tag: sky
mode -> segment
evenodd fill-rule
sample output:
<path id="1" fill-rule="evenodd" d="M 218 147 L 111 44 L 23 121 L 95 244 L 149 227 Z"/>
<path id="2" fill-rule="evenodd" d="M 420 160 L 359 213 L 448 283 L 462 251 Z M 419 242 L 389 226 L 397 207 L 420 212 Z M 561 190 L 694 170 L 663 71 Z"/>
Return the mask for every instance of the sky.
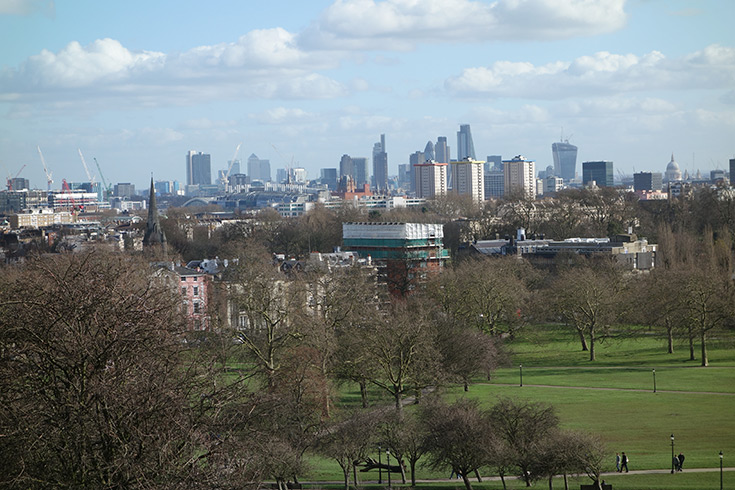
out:
<path id="1" fill-rule="evenodd" d="M 735 154 L 735 0 L 343 0 L 198 1 L 0 0 L 0 174 L 29 178 L 32 187 L 47 187 L 39 147 L 58 189 L 63 181 L 87 181 L 79 150 L 99 182 L 95 157 L 108 183 L 131 182 L 143 190 L 151 178 L 184 182 L 186 154 L 191 149 L 211 154 L 213 179 L 240 146 L 238 158 L 244 161 L 251 153 L 271 161 L 271 169 L 304 166 L 310 178 L 318 178 L 320 168 L 337 168 L 342 154 L 371 158 L 373 145 L 384 133 L 391 176 L 430 140 L 446 135 L 454 158 L 459 124 L 470 124 L 478 159 L 500 154 L 505 160 L 519 154 L 536 161 L 539 171 L 553 164 L 550 144 L 563 138 L 578 146 L 578 173 L 584 160 L 613 160 L 617 174 L 664 170 L 673 153 L 683 171 L 725 169 Z"/>

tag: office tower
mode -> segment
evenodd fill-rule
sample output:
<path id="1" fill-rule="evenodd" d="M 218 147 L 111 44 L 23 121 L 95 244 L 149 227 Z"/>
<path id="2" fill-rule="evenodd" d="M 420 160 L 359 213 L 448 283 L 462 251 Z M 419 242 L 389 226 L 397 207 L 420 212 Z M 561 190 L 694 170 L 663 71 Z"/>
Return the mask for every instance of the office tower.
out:
<path id="1" fill-rule="evenodd" d="M 131 197 L 135 196 L 135 185 L 131 183 L 117 183 L 114 187 L 114 195 L 118 197 Z"/>
<path id="2" fill-rule="evenodd" d="M 327 185 L 328 189 L 332 190 L 336 190 L 337 186 L 338 178 L 338 173 L 336 168 L 321 168 L 320 171 L 320 178 L 321 184 Z"/>
<path id="3" fill-rule="evenodd" d="M 241 172 L 240 167 L 240 163 L 241 163 L 239 159 L 235 159 L 237 160 L 229 160 L 228 163 L 228 175 L 231 174 L 238 174 Z"/>
<path id="4" fill-rule="evenodd" d="M 634 191 L 658 191 L 662 190 L 662 174 L 659 172 L 641 172 L 637 173 L 634 173 Z"/>
<path id="5" fill-rule="evenodd" d="M 370 177 L 368 165 L 368 159 L 365 157 L 353 157 L 352 160 L 354 172 L 353 178 L 358 189 L 362 189 L 364 185 L 370 183 Z"/>
<path id="6" fill-rule="evenodd" d="M 735 158 L 729 160 L 729 165 L 730 183 L 731 185 L 735 185 Z"/>
<path id="7" fill-rule="evenodd" d="M 518 155 L 512 159 L 507 161 L 503 161 L 504 173 L 504 191 L 505 195 L 509 195 L 517 193 L 531 199 L 535 198 L 536 192 L 535 161 L 527 160 L 522 155 Z"/>
<path id="8" fill-rule="evenodd" d="M 492 171 L 501 171 L 502 173 L 503 167 L 502 159 L 501 155 L 488 155 L 485 165 L 485 173 L 488 173 Z"/>
<path id="9" fill-rule="evenodd" d="M 467 160 L 455 161 L 450 163 L 453 185 L 453 193 L 460 195 L 468 195 L 477 203 L 481 203 L 484 199 L 484 164 L 485 162 L 466 159 Z"/>
<path id="10" fill-rule="evenodd" d="M 409 160 L 410 171 L 411 191 L 413 192 L 417 192 L 416 187 L 416 176 L 415 165 L 426 163 L 423 152 L 417 151 L 410 155 Z"/>
<path id="11" fill-rule="evenodd" d="M 457 133 L 457 160 L 463 160 L 468 159 L 476 160 L 474 145 L 469 124 L 460 125 L 460 129 Z"/>
<path id="12" fill-rule="evenodd" d="M 340 180 L 343 176 L 348 176 L 354 179 L 355 173 L 354 169 L 354 165 L 352 159 L 349 155 L 345 154 L 340 158 L 339 171 L 339 176 Z"/>
<path id="13" fill-rule="evenodd" d="M 450 148 L 447 143 L 447 138 L 444 136 L 439 136 L 435 145 L 434 146 L 434 150 L 435 160 L 440 163 L 449 163 L 451 159 Z"/>
<path id="14" fill-rule="evenodd" d="M 401 189 L 405 190 L 411 188 L 411 181 L 410 183 L 411 175 L 410 164 L 398 164 L 398 180 L 397 184 Z"/>
<path id="15" fill-rule="evenodd" d="M 287 169 L 283 168 L 279 168 L 277 169 L 276 170 L 276 182 L 280 184 L 287 183 L 288 179 L 288 174 Z"/>
<path id="16" fill-rule="evenodd" d="M 201 152 L 189 151 L 187 154 L 187 185 L 207 185 L 211 184 L 211 158 L 209 154 L 205 154 Z"/>
<path id="17" fill-rule="evenodd" d="M 431 160 L 436 161 L 435 154 L 435 148 L 433 142 L 429 140 L 426 145 L 424 151 L 424 157 L 426 161 Z M 441 163 L 445 163 L 447 162 L 443 162 Z"/>
<path id="18" fill-rule="evenodd" d="M 664 181 L 669 182 L 674 182 L 682 180 L 682 174 L 678 164 L 675 160 L 673 153 L 672 153 L 670 162 L 667 165 L 664 177 Z"/>
<path id="19" fill-rule="evenodd" d="M 576 176 L 576 161 L 578 148 L 565 140 L 566 141 L 556 142 L 552 144 L 552 152 L 554 164 L 554 170 L 555 176 L 561 177 L 566 182 L 573 180 Z"/>
<path id="20" fill-rule="evenodd" d="M 415 176 L 415 186 L 416 197 L 427 199 L 434 199 L 437 197 L 446 196 L 448 187 L 447 182 L 448 178 L 447 171 L 448 164 L 444 163 L 430 162 L 412 165 Z"/>
<path id="21" fill-rule="evenodd" d="M 256 180 L 264 182 L 271 182 L 271 174 L 270 161 L 267 159 L 259 159 L 256 154 L 251 154 L 247 161 L 248 175 L 251 183 Z"/>
<path id="22" fill-rule="evenodd" d="M 380 141 L 375 143 L 372 156 L 373 160 L 373 175 L 375 183 L 374 186 L 378 193 L 387 193 L 388 189 L 388 157 L 385 142 L 385 134 L 380 134 Z"/>
<path id="23" fill-rule="evenodd" d="M 591 182 L 595 182 L 598 187 L 614 187 L 613 161 L 591 161 L 582 163 L 583 173 L 583 185 L 588 186 Z"/>

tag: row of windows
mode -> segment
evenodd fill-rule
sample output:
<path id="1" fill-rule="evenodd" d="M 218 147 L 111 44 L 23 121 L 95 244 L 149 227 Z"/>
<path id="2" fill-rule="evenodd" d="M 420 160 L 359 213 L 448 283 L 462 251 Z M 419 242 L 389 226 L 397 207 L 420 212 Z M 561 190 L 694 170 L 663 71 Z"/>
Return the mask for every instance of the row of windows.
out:
<path id="1" fill-rule="evenodd" d="M 193 289 L 193 296 L 199 296 L 199 288 L 198 286 L 194 286 Z M 181 294 L 185 296 L 187 295 L 187 287 L 183 286 L 182 288 L 181 286 Z"/>

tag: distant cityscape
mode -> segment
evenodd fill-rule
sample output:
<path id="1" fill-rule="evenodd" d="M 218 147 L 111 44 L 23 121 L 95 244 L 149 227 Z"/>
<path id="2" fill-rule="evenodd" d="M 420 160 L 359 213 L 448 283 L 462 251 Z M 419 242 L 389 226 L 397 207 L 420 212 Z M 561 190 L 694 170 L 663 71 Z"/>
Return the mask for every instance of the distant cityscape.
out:
<path id="1" fill-rule="evenodd" d="M 369 208 L 410 206 L 451 194 L 469 196 L 475 203 L 511 196 L 532 199 L 551 196 L 565 188 L 622 186 L 636 193 L 640 199 L 666 199 L 679 196 L 694 184 L 731 184 L 735 173 L 735 159 L 729 160 L 729 170 L 715 169 L 705 174 L 682 172 L 672 153 L 668 163 L 643 171 L 628 176 L 616 171 L 613 161 L 577 161 L 578 147 L 565 140 L 551 143 L 553 163 L 544 169 L 536 169 L 536 162 L 519 154 L 507 159 L 497 155 L 489 155 L 483 160 L 477 158 L 470 125 L 461 124 L 456 134 L 456 153 L 454 157 L 446 136 L 440 136 L 408 156 L 408 164 L 399 164 L 397 174 L 389 175 L 389 156 L 385 133 L 381 134 L 372 149 L 372 157 L 343 154 L 334 167 L 321 168 L 318 177 L 310 179 L 305 168 L 294 165 L 276 169 L 274 179 L 270 161 L 251 153 L 245 161 L 239 158 L 240 144 L 225 166 L 213 172 L 212 155 L 198 150 L 189 150 L 181 159 L 185 166 L 186 182 L 153 178 L 154 189 L 163 206 L 199 206 L 216 205 L 227 211 L 274 207 L 283 217 L 296 217 L 308 212 L 317 201 L 332 207 L 347 199 Z M 137 189 L 132 182 L 111 183 L 106 180 L 99 162 L 95 158 L 96 176 L 90 169 L 80 149 L 79 156 L 89 180 L 81 182 L 62 181 L 58 188 L 52 189 L 53 179 L 39 146 L 38 152 L 47 180 L 47 189 L 34 188 L 29 181 L 21 176 L 25 165 L 15 175 L 7 178 L 6 189 L 0 192 L 0 214 L 11 215 L 36 210 L 36 215 L 65 212 L 76 215 L 108 209 L 122 213 L 146 209 L 148 189 Z"/>

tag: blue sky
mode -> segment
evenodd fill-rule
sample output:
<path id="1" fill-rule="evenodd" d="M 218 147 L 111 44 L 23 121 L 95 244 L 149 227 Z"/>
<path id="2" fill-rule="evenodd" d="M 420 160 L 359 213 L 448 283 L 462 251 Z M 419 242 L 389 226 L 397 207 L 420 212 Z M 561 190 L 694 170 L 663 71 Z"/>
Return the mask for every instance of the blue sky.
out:
<path id="1" fill-rule="evenodd" d="M 185 153 L 191 149 L 211 153 L 213 172 L 224 167 L 241 141 L 240 159 L 252 154 L 271 159 L 272 170 L 292 163 L 306 168 L 310 177 L 318 177 L 320 168 L 337 167 L 342 154 L 370 157 L 373 144 L 385 132 L 391 175 L 428 141 L 447 135 L 454 157 L 458 124 L 471 123 L 477 157 L 522 155 L 535 160 L 540 170 L 552 163 L 551 146 L 562 134 L 579 147 L 578 161 L 610 159 L 621 172 L 663 171 L 673 152 L 683 170 L 725 168 L 735 153 L 735 5 L 732 0 L 368 0 L 237 2 L 221 1 L 127 2 L 20 0 L 0 0 L 0 173 L 25 176 L 36 187 L 45 187 L 45 178 L 36 147 L 40 146 L 56 183 L 87 180 L 76 149 L 81 148 L 89 164 L 95 156 L 109 182 L 133 182 L 144 188 L 153 171 L 157 179 L 185 180 Z"/>

